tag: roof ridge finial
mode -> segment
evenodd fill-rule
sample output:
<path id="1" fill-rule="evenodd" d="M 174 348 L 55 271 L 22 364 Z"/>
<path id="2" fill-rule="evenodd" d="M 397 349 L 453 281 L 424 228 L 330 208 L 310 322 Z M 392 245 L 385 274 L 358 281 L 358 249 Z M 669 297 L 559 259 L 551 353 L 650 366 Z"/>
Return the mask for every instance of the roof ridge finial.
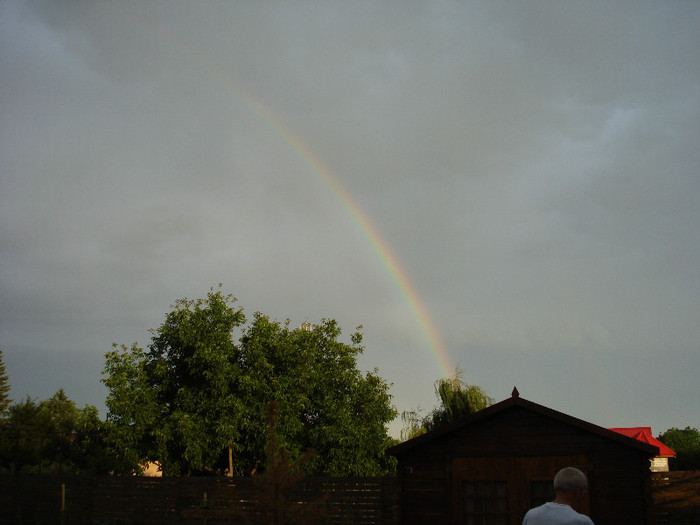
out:
<path id="1" fill-rule="evenodd" d="M 512 397 L 517 398 L 520 396 L 518 389 L 514 386 L 512 393 Z"/>

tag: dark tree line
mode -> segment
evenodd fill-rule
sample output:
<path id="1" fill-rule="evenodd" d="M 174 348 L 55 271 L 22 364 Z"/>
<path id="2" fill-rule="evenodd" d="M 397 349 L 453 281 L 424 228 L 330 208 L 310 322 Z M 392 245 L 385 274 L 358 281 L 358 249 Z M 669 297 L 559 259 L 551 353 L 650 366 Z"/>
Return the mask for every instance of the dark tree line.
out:
<path id="1" fill-rule="evenodd" d="M 1 423 L 7 409 L 13 400 L 9 398 L 9 395 L 11 388 L 6 370 L 2 349 L 0 349 L 0 421 Z"/>
<path id="2" fill-rule="evenodd" d="M 357 356 L 364 351 L 360 329 L 350 336 L 350 343 L 340 342 L 341 330 L 336 321 L 324 319 L 316 325 L 293 328 L 256 312 L 249 324 L 234 298 L 213 290 L 203 299 L 177 301 L 159 328 L 153 330 L 149 347 L 116 345 L 106 356 L 103 381 L 109 390 L 106 421 L 100 420 L 96 407 L 77 408 L 62 389 L 47 401 L 28 398 L 12 404 L 9 382 L 0 352 L 0 472 L 138 473 L 147 461 L 158 461 L 165 475 L 213 474 L 248 475 L 265 471 L 269 438 L 265 413 L 270 403 L 277 407 L 276 440 L 292 461 L 309 456 L 305 466 L 306 474 L 345 475 L 379 475 L 393 472 L 395 462 L 383 452 L 396 441 L 388 436 L 387 425 L 396 415 L 389 392 L 389 384 L 374 371 L 363 373 L 357 368 Z"/>
<path id="3" fill-rule="evenodd" d="M 29 397 L 16 402 L 9 398 L 10 386 L 2 351 L 0 349 L 0 472 L 9 473 L 105 473 L 114 469 L 115 465 L 105 440 L 105 425 L 94 406 L 87 405 L 79 410 L 62 389 L 46 400 L 38 401 Z"/>
<path id="4" fill-rule="evenodd" d="M 28 397 L 9 406 L 0 425 L 0 472 L 13 473 L 106 473 L 112 470 L 115 466 L 105 441 L 104 422 L 100 420 L 97 409 L 93 406 L 87 405 L 80 410 L 66 395 L 62 388 L 47 400 L 37 401 Z"/>
<path id="5" fill-rule="evenodd" d="M 396 463 L 385 455 L 385 449 L 397 442 L 387 435 L 387 425 L 396 416 L 387 382 L 375 371 L 363 373 L 357 369 L 357 356 L 364 351 L 360 329 L 350 336 L 350 343 L 340 342 L 341 330 L 335 321 L 324 319 L 318 324 L 293 328 L 256 312 L 248 324 L 242 309 L 235 307 L 235 299 L 213 290 L 204 299 L 177 301 L 159 328 L 153 330 L 149 347 L 115 345 L 106 355 L 103 381 L 109 390 L 107 419 L 102 421 L 95 406 L 77 407 L 61 389 L 49 399 L 40 401 L 28 397 L 16 402 L 9 398 L 10 383 L 0 349 L 0 472 L 137 474 L 147 461 L 159 461 L 165 475 L 215 474 L 246 475 L 265 472 L 270 463 L 268 407 L 275 406 L 275 445 L 289 461 L 303 463 L 306 474 L 333 475 L 383 475 L 393 472 Z M 404 413 L 406 439 L 474 413 L 493 403 L 480 387 L 465 384 L 458 369 L 453 378 L 438 379 L 434 388 L 439 404 L 424 417 L 417 411 Z M 671 428 L 658 438 L 678 453 L 670 467 L 675 470 L 700 469 L 700 431 L 689 427 L 683 430 Z"/>

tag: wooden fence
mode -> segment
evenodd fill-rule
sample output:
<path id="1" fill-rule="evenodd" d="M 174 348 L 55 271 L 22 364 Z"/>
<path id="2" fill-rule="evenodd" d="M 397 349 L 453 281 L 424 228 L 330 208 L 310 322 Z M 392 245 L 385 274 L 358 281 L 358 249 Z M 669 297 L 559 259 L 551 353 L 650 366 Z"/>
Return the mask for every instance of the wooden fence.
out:
<path id="1" fill-rule="evenodd" d="M 133 524 L 151 525 L 162 524 L 227 524 L 286 523 L 285 519 L 292 518 L 292 523 L 397 525 L 398 520 L 398 491 L 395 478 L 306 478 L 280 494 L 275 494 L 276 486 L 263 485 L 255 478 L 226 478 L 204 477 L 160 478 L 93 476 L 68 477 L 49 475 L 0 475 L 0 524 L 81 524 L 110 525 Z"/>
<path id="2" fill-rule="evenodd" d="M 398 486 L 395 478 L 307 478 L 288 491 L 283 499 L 277 498 L 253 478 L 218 478 L 208 477 L 156 478 L 95 476 L 74 477 L 47 475 L 0 475 L 0 525 L 47 524 L 140 525 L 173 524 L 237 524 L 274 523 L 274 514 L 296 515 L 301 523 L 340 524 L 395 525 L 399 523 L 398 500 Z M 700 525 L 700 471 L 652 473 L 652 492 L 656 525 Z M 276 499 L 284 505 L 274 505 Z"/>
<path id="3" fill-rule="evenodd" d="M 677 471 L 673 472 L 662 472 L 652 473 L 652 494 L 656 519 L 656 525 L 700 525 L 700 471 Z"/>

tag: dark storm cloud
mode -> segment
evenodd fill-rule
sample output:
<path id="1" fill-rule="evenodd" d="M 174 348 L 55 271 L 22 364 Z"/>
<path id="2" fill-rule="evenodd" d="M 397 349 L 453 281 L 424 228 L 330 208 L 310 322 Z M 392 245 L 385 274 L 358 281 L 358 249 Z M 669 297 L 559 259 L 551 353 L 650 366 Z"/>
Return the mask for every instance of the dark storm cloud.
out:
<path id="1" fill-rule="evenodd" d="M 406 300 L 346 208 L 326 186 L 307 153 L 298 153 L 298 139 L 335 174 L 385 237 L 410 276 L 437 325 L 453 361 L 463 366 L 468 381 L 484 386 L 497 400 L 507 395 L 515 382 L 524 396 L 608 426 L 651 424 L 659 431 L 673 425 L 700 425 L 697 409 L 685 401 L 697 397 L 700 221 L 698 64 L 700 10 L 694 2 L 628 3 L 358 2 L 354 3 L 12 2 L 0 6 L 0 100 L 1 338 L 15 395 L 47 396 L 62 386 L 81 401 L 101 406 L 105 393 L 98 384 L 102 356 L 112 341 L 148 343 L 147 328 L 156 327 L 175 298 L 200 296 L 218 282 L 240 298 L 242 307 L 297 321 L 337 318 L 348 333 L 358 324 L 365 325 L 367 352 L 362 361 L 394 382 L 394 394 L 400 409 L 432 405 L 432 384 L 440 372 Z M 67 372 L 51 374 L 64 361 Z"/>

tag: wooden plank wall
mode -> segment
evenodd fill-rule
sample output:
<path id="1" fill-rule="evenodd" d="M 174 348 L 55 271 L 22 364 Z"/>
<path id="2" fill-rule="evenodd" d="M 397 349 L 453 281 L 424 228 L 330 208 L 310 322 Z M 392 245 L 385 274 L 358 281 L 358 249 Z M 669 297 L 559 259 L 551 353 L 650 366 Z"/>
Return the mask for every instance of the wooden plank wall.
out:
<path id="1" fill-rule="evenodd" d="M 182 524 L 255 523 L 255 509 L 260 504 L 260 491 L 247 479 L 197 478 L 169 478 L 67 477 L 47 475 L 0 475 L 0 524 L 64 524 L 97 523 L 113 525 L 131 523 L 148 525 L 165 523 Z M 398 488 L 395 478 L 312 478 L 299 488 L 296 501 L 316 501 L 328 513 L 325 523 L 395 525 L 399 524 L 398 505 Z M 700 471 L 652 473 L 652 492 L 656 525 L 700 525 Z M 65 513 L 61 514 L 61 486 L 65 486 Z M 326 500 L 317 497 L 325 491 L 328 496 Z M 415 486 L 417 497 L 421 490 Z"/>
<path id="2" fill-rule="evenodd" d="M 656 517 L 656 525 L 700 525 L 700 471 L 678 471 L 676 472 L 660 472 L 652 473 L 652 494 Z"/>
<path id="3" fill-rule="evenodd" d="M 411 458 L 409 471 L 402 469 L 400 473 L 402 490 L 400 498 L 402 525 L 422 525 L 428 523 L 432 525 L 448 525 L 451 521 L 452 503 L 450 488 L 449 470 L 444 453 L 433 455 L 421 455 Z"/>
<path id="4" fill-rule="evenodd" d="M 605 524 L 632 523 L 636 525 L 650 525 L 651 499 L 649 487 L 649 459 L 643 452 L 590 432 L 577 426 L 516 406 L 500 412 L 491 417 L 438 436 L 398 455 L 398 471 L 402 484 L 403 525 L 420 525 L 427 522 L 433 525 L 449 525 L 453 523 L 452 487 L 453 477 L 453 459 L 458 458 L 494 458 L 494 470 L 498 459 L 504 458 L 509 468 L 501 466 L 500 479 L 510 479 L 520 459 L 581 456 L 588 459 L 582 469 L 589 473 L 591 516 L 596 523 Z M 519 472 L 512 481 L 514 490 L 521 494 L 528 494 L 530 482 L 542 477 L 531 478 Z M 515 522 L 529 507 L 530 502 L 521 498 L 511 508 L 511 521 Z"/>
<path id="5" fill-rule="evenodd" d="M 189 524 L 272 523 L 270 513 L 273 509 L 264 490 L 255 479 L 245 478 L 184 477 L 180 478 L 105 477 L 71 477 L 47 475 L 1 475 L 0 480 L 0 524 L 79 524 L 83 523 L 118 524 Z M 376 478 L 306 478 L 293 489 L 289 490 L 284 511 L 302 517 L 305 523 L 314 523 L 316 518 L 323 524 L 347 524 L 396 525 L 398 521 L 398 490 L 395 477 Z M 62 501 L 65 510 L 61 513 Z"/>

